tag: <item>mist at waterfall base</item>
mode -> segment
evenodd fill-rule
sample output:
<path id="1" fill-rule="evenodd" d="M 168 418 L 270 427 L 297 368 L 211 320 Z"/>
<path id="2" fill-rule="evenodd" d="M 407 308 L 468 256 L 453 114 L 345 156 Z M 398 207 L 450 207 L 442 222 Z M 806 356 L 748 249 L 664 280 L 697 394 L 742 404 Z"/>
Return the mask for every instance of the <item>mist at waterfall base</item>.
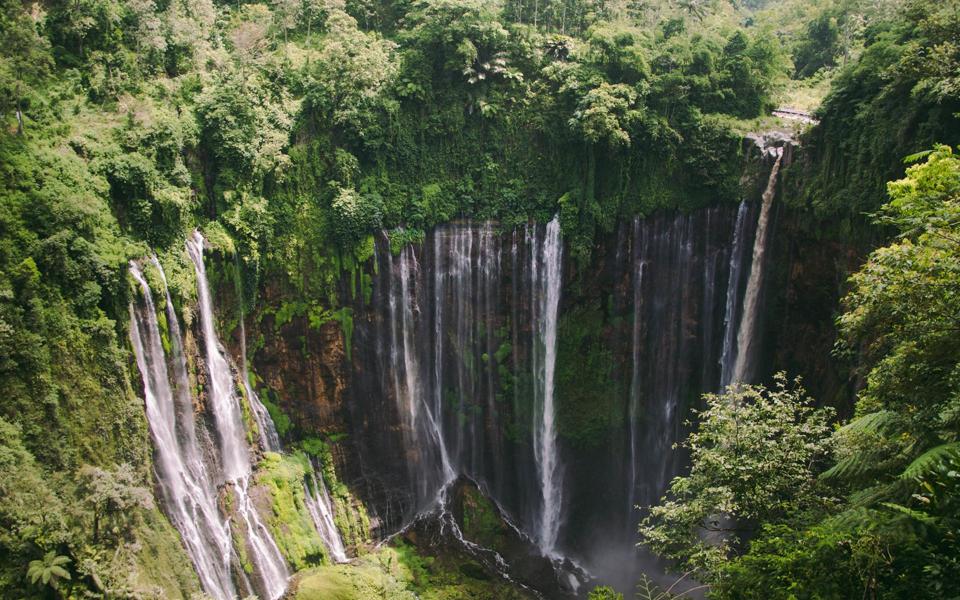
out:
<path id="1" fill-rule="evenodd" d="M 627 384 L 622 404 L 624 431 L 605 442 L 604 456 L 577 453 L 559 434 L 556 409 L 557 338 L 566 301 L 561 292 L 566 265 L 557 220 L 506 230 L 491 222 L 458 221 L 429 230 L 421 244 L 412 244 L 393 254 L 386 233 L 377 240 L 373 288 L 367 321 L 357 324 L 360 337 L 376 350 L 355 360 L 364 374 L 380 373 L 364 395 L 385 397 L 402 426 L 393 447 L 405 458 L 407 496 L 393 516 L 395 526 L 436 504 L 444 487 L 461 474 L 473 479 L 547 556 L 572 558 L 585 566 L 596 579 L 630 593 L 642 572 L 667 585 L 674 583 L 664 564 L 636 549 L 636 528 L 644 513 L 634 507 L 654 505 L 687 460 L 683 452 L 672 447 L 688 433 L 684 423 L 702 393 L 717 391 L 755 368 L 760 323 L 746 312 L 761 309 L 765 250 L 770 238 L 771 205 L 776 176 L 774 168 L 762 202 L 721 205 L 684 214 L 660 213 L 623 223 L 608 241 L 601 278 L 611 291 L 612 311 L 627 324 L 613 343 L 631 362 L 617 376 Z"/>

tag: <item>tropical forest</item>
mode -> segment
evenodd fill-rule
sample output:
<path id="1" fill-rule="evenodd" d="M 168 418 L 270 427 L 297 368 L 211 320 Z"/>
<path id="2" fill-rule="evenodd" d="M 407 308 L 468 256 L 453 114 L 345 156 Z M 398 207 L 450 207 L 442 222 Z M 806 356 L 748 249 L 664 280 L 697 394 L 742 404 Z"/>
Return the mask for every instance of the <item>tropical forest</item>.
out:
<path id="1" fill-rule="evenodd" d="M 960 0 L 0 0 L 0 598 L 42 600 L 948 600 L 960 594 Z"/>

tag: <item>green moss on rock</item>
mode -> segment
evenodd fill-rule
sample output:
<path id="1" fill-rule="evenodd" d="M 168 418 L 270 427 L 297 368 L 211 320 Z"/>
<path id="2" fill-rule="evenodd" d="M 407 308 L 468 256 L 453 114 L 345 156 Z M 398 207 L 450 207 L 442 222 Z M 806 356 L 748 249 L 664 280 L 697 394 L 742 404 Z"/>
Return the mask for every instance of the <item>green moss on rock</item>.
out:
<path id="1" fill-rule="evenodd" d="M 557 382 L 559 434 L 581 447 L 591 447 L 604 442 L 609 431 L 619 426 L 623 415 L 619 409 L 622 392 L 620 384 L 613 376 L 614 357 L 607 341 L 602 337 L 605 325 L 599 300 L 588 305 L 576 308 L 561 317 L 558 335 Z"/>
<path id="2" fill-rule="evenodd" d="M 505 532 L 504 524 L 491 501 L 484 496 L 479 490 L 472 486 L 462 487 L 463 491 L 460 499 L 462 514 L 462 526 L 464 537 L 482 546 L 500 550 Z"/>
<path id="3" fill-rule="evenodd" d="M 317 565 L 326 559 L 326 550 L 315 528 L 306 505 L 304 483 L 306 472 L 305 457 L 301 454 L 285 456 L 268 451 L 258 467 L 256 475 L 256 484 L 269 490 L 272 512 L 265 520 L 281 552 L 294 569 L 298 570 Z"/>
<path id="4" fill-rule="evenodd" d="M 350 564 L 314 568 L 300 573 L 293 586 L 295 600 L 367 600 L 385 598 L 392 600 L 522 600 L 528 598 L 502 580 L 489 578 L 478 565 L 467 559 L 449 556 L 441 557 L 424 556 L 418 553 L 414 546 L 402 541 L 391 547 L 385 547 Z"/>

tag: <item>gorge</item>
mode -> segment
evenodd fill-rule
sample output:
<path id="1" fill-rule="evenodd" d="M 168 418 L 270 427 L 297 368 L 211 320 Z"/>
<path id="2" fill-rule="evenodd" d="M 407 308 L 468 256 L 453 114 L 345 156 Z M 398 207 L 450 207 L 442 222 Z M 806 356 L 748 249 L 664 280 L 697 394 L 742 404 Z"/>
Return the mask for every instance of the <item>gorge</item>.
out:
<path id="1" fill-rule="evenodd" d="M 0 523 L 0 597 L 32 599 L 329 600 L 587 600 L 941 598 L 960 575 L 958 524 L 960 453 L 960 274 L 960 102 L 957 0 L 683 0 L 136 0 L 0 0 L 0 115 Z"/>
<path id="2" fill-rule="evenodd" d="M 561 570 L 564 560 L 575 559 L 579 578 L 602 566 L 592 558 L 599 531 L 609 561 L 611 540 L 622 539 L 620 568 L 630 571 L 634 553 L 629 524 L 641 518 L 637 508 L 655 504 L 685 460 L 675 445 L 683 439 L 687 411 L 702 392 L 717 391 L 756 369 L 757 322 L 762 320 L 763 271 L 767 247 L 774 235 L 778 175 L 783 146 L 757 149 L 754 160 L 766 160 L 768 175 L 762 198 L 680 214 L 663 213 L 622 223 L 600 282 L 612 308 L 611 354 L 619 397 L 610 402 L 606 439 L 592 442 L 605 461 L 591 465 L 591 473 L 574 468 L 574 447 L 563 434 L 564 420 L 556 405 L 566 397 L 556 389 L 558 368 L 575 371 L 577 356 L 558 356 L 559 337 L 570 324 L 564 309 L 578 301 L 576 292 L 564 289 L 563 242 L 558 218 L 503 231 L 495 222 L 460 221 L 432 229 L 422 240 L 394 251 L 387 231 L 378 236 L 368 269 L 372 280 L 367 299 L 359 293 L 353 307 L 353 365 L 329 365 L 347 372 L 347 394 L 355 393 L 345 435 L 357 440 L 339 459 L 339 477 L 353 478 L 360 464 L 365 487 L 378 482 L 393 493 L 391 506 L 360 495 L 383 536 L 392 534 L 444 503 L 456 478 L 466 476 L 494 501 L 507 520 Z M 204 263 L 204 238 L 195 231 L 185 244 L 197 280 L 199 321 L 196 332 L 205 352 L 195 358 L 202 397 L 191 397 L 179 323 L 157 258 L 131 263 L 131 274 L 140 286 L 141 300 L 131 305 L 131 337 L 144 385 L 161 489 L 166 490 L 162 507 L 183 536 L 207 594 L 220 598 L 234 597 L 244 588 L 276 599 L 285 591 L 289 570 L 250 490 L 252 460 L 262 452 L 282 452 L 275 424 L 249 381 L 243 313 L 239 322 L 239 357 L 235 367 L 215 331 L 216 316 Z M 311 458 L 303 482 L 305 507 L 329 557 L 340 564 L 349 560 L 333 514 L 329 493 Z M 155 269 L 163 286 L 166 333 L 163 337 L 144 268 Z M 379 422 L 353 421 L 355 413 L 384 415 Z M 597 475 L 624 486 L 600 485 Z M 609 500 L 626 510 L 609 511 Z M 734 379 L 723 380 L 730 363 Z"/>

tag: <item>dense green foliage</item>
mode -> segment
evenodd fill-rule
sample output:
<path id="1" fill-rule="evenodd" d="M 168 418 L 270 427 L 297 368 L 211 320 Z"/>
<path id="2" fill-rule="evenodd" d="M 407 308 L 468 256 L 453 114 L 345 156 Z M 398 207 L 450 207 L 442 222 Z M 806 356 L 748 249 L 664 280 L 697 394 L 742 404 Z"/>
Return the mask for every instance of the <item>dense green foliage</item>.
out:
<path id="1" fill-rule="evenodd" d="M 719 395 L 706 395 L 706 409 L 697 413 L 701 425 L 684 443 L 691 454 L 691 474 L 675 479 L 671 484 L 668 501 L 654 508 L 641 529 L 643 541 L 660 554 L 679 561 L 686 569 L 716 571 L 731 552 L 756 534 L 759 527 L 774 524 L 798 525 L 809 518 L 809 513 L 820 510 L 831 501 L 817 479 L 817 466 L 825 460 L 831 412 L 827 409 L 814 409 L 804 390 L 796 384 L 789 388 L 783 374 L 777 376 L 777 387 L 770 391 L 758 386 L 736 386 Z"/>
<path id="2" fill-rule="evenodd" d="M 805 198 L 823 213 L 858 216 L 865 212 L 873 212 L 884 202 L 884 181 L 903 175 L 902 158 L 940 143 L 960 143 L 960 92 L 957 75 L 960 70 L 960 52 L 956 44 L 960 31 L 956 2 L 930 2 L 922 0 L 908 0 L 894 18 L 875 20 L 864 32 L 865 46 L 859 59 L 840 72 L 819 113 L 823 123 L 805 139 L 810 152 L 811 172 L 807 174 Z"/>
<path id="3" fill-rule="evenodd" d="M 785 392 L 748 388 L 749 402 L 744 410 L 744 394 L 735 390 L 721 397 L 710 397 L 700 430 L 689 439 L 693 459 L 691 474 L 674 480 L 667 501 L 654 509 L 640 531 L 655 550 L 697 570 L 718 598 L 940 598 L 948 595 L 960 572 L 958 508 L 960 471 L 958 368 L 960 355 L 957 339 L 960 267 L 960 159 L 942 145 L 908 169 L 906 178 L 888 184 L 890 200 L 884 207 L 881 220 L 901 232 L 894 242 L 873 252 L 865 266 L 853 277 L 840 327 L 845 347 L 858 353 L 866 384 L 858 398 L 855 417 L 830 435 L 817 413 L 776 405 Z M 721 522 L 736 525 L 718 538 L 710 534 Z"/>

